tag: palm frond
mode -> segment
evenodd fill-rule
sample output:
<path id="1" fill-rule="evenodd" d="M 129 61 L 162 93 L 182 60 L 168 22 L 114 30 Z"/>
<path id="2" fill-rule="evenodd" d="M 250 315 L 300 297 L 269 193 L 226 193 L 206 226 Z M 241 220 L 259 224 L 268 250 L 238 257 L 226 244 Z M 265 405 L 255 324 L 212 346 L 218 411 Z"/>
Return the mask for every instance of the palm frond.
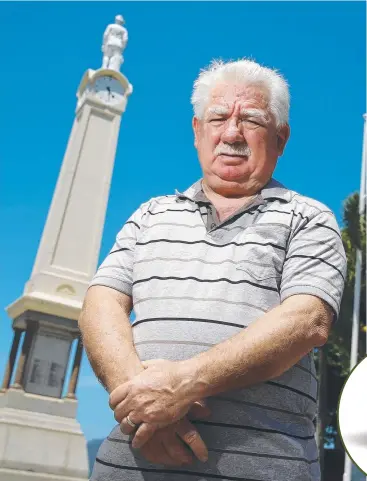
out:
<path id="1" fill-rule="evenodd" d="M 353 248 L 360 248 L 361 244 L 361 229 L 359 211 L 359 193 L 357 192 L 352 194 L 345 200 L 344 204 L 343 215 L 343 219 L 344 225 L 343 232 L 347 232 L 349 239 Z"/>

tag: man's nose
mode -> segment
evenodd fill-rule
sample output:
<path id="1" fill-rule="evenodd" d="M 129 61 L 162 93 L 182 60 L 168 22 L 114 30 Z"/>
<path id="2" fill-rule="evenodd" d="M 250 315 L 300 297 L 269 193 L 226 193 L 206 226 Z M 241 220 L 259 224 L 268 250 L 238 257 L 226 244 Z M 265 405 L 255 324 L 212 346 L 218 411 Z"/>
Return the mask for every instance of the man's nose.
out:
<path id="1" fill-rule="evenodd" d="M 243 141 L 243 136 L 235 119 L 231 119 L 226 126 L 225 130 L 223 132 L 221 137 L 223 142 L 230 143 L 240 142 Z"/>

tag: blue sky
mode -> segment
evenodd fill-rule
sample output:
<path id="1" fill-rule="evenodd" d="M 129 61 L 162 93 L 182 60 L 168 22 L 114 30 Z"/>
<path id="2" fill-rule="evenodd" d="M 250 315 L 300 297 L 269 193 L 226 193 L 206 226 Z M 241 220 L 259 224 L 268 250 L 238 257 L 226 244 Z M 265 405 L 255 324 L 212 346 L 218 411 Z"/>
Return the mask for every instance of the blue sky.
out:
<path id="1" fill-rule="evenodd" d="M 342 200 L 359 188 L 363 121 L 366 99 L 365 3 L 359 2 L 126 2 L 0 3 L 0 36 L 2 71 L 0 78 L 1 103 L 0 116 L 1 148 L 1 199 L 0 222 L 3 230 L 0 237 L 1 269 L 0 307 L 4 308 L 20 296 L 29 277 L 74 117 L 76 89 L 85 70 L 101 65 L 101 37 L 106 26 L 118 12 L 125 17 L 129 35 L 123 70 L 135 88 L 122 122 L 100 258 L 105 256 L 122 224 L 141 203 L 156 195 L 169 194 L 190 186 L 200 175 L 191 130 L 191 107 L 189 101 L 193 81 L 201 69 L 214 58 L 235 59 L 246 56 L 280 70 L 290 82 L 292 101 L 290 118 L 292 134 L 284 156 L 280 159 L 275 177 L 289 187 L 323 202 L 332 208 L 341 223 Z M 114 422 L 107 403 L 107 395 L 95 380 L 85 356 L 78 390 L 79 404 L 78 418 L 88 439 L 106 436 Z M 0 315 L 0 373 L 4 368 L 12 336 L 10 320 L 3 308 Z"/>

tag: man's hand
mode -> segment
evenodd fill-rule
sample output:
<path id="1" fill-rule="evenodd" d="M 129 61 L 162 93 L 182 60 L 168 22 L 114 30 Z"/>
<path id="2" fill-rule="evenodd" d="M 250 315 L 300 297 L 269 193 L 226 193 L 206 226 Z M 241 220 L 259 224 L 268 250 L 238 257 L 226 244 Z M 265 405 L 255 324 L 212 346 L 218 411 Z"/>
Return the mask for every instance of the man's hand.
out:
<path id="1" fill-rule="evenodd" d="M 145 459 L 155 464 L 161 464 L 169 466 L 179 466 L 192 463 L 193 459 L 188 446 L 191 451 L 200 461 L 205 462 L 208 458 L 208 453 L 206 445 L 195 428 L 185 416 L 184 418 L 174 424 L 158 430 L 154 433 L 153 437 L 142 447 L 140 451 Z"/>
<path id="2" fill-rule="evenodd" d="M 189 372 L 183 368 L 183 363 L 164 360 L 153 360 L 143 364 L 146 369 L 129 381 L 117 387 L 110 395 L 110 406 L 114 411 L 116 421 L 122 425 L 122 430 L 126 433 L 130 432 L 129 425 L 126 421 L 126 415 L 135 424 L 140 424 L 135 435 L 133 444 L 136 448 L 140 447 L 152 437 L 155 431 L 174 423 L 184 417 L 196 400 L 191 389 L 192 381 Z"/>

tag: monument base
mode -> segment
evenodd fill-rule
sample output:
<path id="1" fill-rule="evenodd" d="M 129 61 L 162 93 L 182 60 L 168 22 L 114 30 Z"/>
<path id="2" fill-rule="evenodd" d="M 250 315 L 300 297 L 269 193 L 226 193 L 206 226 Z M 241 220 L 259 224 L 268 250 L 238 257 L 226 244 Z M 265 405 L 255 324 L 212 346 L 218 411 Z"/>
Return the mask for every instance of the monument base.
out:
<path id="1" fill-rule="evenodd" d="M 26 393 L 21 390 L 10 389 L 0 396 L 0 481 L 80 481 L 88 479 L 89 471 L 87 445 L 79 424 L 73 416 L 77 401 L 70 400 L 48 399 Z M 37 408 L 38 403 L 41 412 L 27 410 L 28 405 L 33 403 L 33 409 Z M 9 407 L 9 404 L 18 404 L 17 408 Z M 19 405 L 22 398 L 23 406 Z M 50 409 L 45 409 L 47 403 Z M 18 403 L 14 402 L 17 397 Z"/>
<path id="2" fill-rule="evenodd" d="M 60 476 L 52 474 L 44 474 L 17 470 L 7 469 L 0 468 L 0 477 L 1 481 L 81 481 L 81 480 L 85 481 L 86 478 L 81 478 Z"/>

